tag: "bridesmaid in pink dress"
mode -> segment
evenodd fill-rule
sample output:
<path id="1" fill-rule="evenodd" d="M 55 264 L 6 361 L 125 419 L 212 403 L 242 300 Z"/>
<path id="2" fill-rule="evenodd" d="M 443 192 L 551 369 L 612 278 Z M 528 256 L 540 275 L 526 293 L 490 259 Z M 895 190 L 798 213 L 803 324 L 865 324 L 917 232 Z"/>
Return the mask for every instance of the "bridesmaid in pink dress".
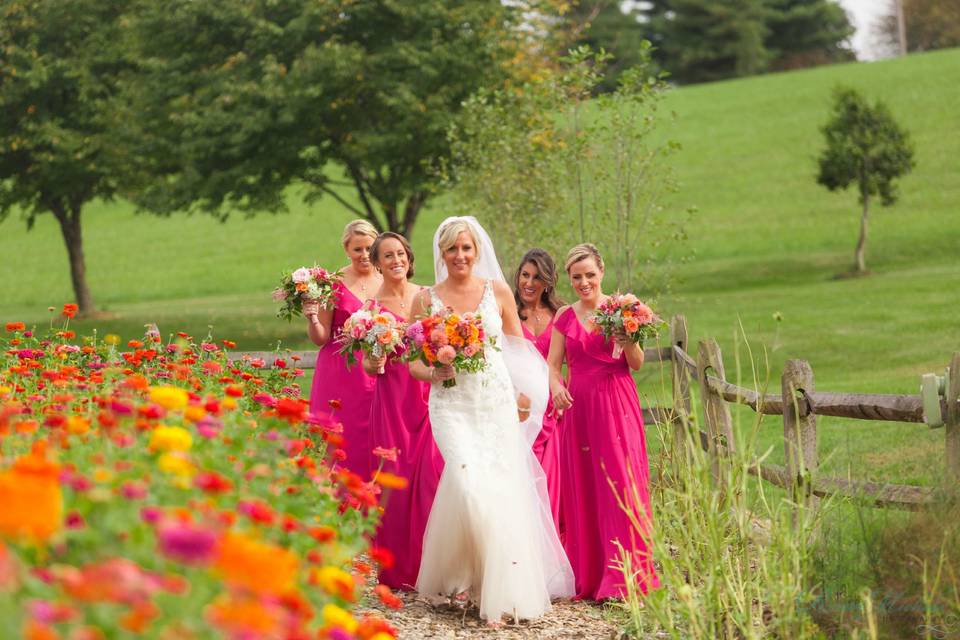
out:
<path id="1" fill-rule="evenodd" d="M 546 360 L 548 353 L 555 314 L 562 305 L 555 292 L 557 279 L 555 261 L 544 249 L 532 248 L 523 257 L 514 277 L 514 294 L 524 336 L 533 343 Z M 533 450 L 545 473 L 553 520 L 562 539 L 563 527 L 560 508 L 561 469 L 560 462 L 560 432 L 558 428 L 558 421 L 551 402 L 543 419 L 541 430 L 533 446 Z"/>
<path id="2" fill-rule="evenodd" d="M 396 460 L 384 459 L 382 470 L 407 478 L 409 484 L 406 489 L 392 492 L 387 498 L 374 542 L 376 546 L 390 550 L 394 556 L 395 566 L 382 568 L 379 581 L 395 589 L 414 589 L 421 560 L 424 532 L 444 463 L 433 440 L 428 414 L 429 384 L 412 378 L 407 363 L 385 358 L 375 359 L 368 355 L 363 358 L 363 368 L 375 381 L 370 417 L 370 437 L 373 447 L 395 450 Z M 414 255 L 407 240 L 398 234 L 388 232 L 380 235 L 371 248 L 371 260 L 383 276 L 383 282 L 376 295 L 376 305 L 405 323 L 414 299 L 421 287 L 408 281 L 413 275 Z M 382 364 L 385 373 L 378 374 Z"/>
<path id="3" fill-rule="evenodd" d="M 368 480 L 373 466 L 369 434 L 369 410 L 375 381 L 358 366 L 347 369 L 345 357 L 338 354 L 337 334 L 348 317 L 357 310 L 375 293 L 382 283 L 382 276 L 373 268 L 368 252 L 378 234 L 375 228 L 366 220 L 354 220 L 345 226 L 342 237 L 342 244 L 351 263 L 343 269 L 343 282 L 335 291 L 335 309 L 321 309 L 316 302 L 305 303 L 303 312 L 308 322 L 308 336 L 320 349 L 316 362 L 310 399 L 310 412 L 316 414 L 333 411 L 344 428 L 345 467 Z"/>
<path id="4" fill-rule="evenodd" d="M 598 600 L 623 597 L 626 589 L 622 571 L 611 566 L 620 559 L 617 541 L 632 554 L 638 587 L 644 593 L 659 586 L 651 555 L 652 518 L 649 495 L 649 472 L 643 421 L 638 396 L 631 372 L 643 364 L 643 349 L 620 335 L 616 340 L 624 349 L 619 358 L 612 358 L 612 345 L 600 335 L 587 329 L 590 315 L 605 297 L 601 289 L 604 270 L 602 257 L 592 244 L 580 244 L 569 251 L 565 267 L 579 301 L 557 311 L 548 359 L 554 405 L 563 413 L 562 465 L 563 469 L 561 495 L 565 526 L 564 546 L 575 572 L 576 598 Z M 642 525 L 638 531 L 618 504 L 617 493 L 634 511 Z M 570 381 L 565 385 L 561 369 L 565 358 Z M 639 503 L 633 498 L 635 482 Z"/>

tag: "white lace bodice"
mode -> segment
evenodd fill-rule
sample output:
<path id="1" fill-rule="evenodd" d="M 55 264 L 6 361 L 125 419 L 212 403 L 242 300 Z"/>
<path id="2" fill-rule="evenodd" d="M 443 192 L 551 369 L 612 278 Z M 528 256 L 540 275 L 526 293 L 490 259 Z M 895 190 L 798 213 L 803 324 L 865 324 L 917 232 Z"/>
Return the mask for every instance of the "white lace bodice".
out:
<path id="1" fill-rule="evenodd" d="M 439 384 L 433 384 L 430 391 L 429 408 L 434 432 L 452 430 L 457 432 L 447 434 L 450 438 L 438 437 L 438 444 L 443 450 L 442 440 L 451 444 L 455 441 L 465 446 L 450 447 L 444 457 L 457 457 L 452 448 L 479 458 L 478 462 L 492 470 L 502 465 L 504 460 L 501 448 L 505 443 L 497 437 L 493 427 L 502 428 L 502 421 L 492 422 L 471 420 L 470 425 L 476 432 L 468 434 L 463 425 L 464 416 L 477 408 L 497 407 L 509 409 L 508 416 L 516 420 L 516 403 L 514 389 L 502 355 L 497 347 L 488 346 L 483 350 L 488 365 L 479 373 L 461 372 L 457 373 L 455 386 L 446 388 Z M 477 311 L 480 316 L 488 340 L 495 345 L 501 344 L 503 339 L 503 324 L 491 281 L 487 280 Z M 442 312 L 447 307 L 431 287 L 431 313 Z"/>

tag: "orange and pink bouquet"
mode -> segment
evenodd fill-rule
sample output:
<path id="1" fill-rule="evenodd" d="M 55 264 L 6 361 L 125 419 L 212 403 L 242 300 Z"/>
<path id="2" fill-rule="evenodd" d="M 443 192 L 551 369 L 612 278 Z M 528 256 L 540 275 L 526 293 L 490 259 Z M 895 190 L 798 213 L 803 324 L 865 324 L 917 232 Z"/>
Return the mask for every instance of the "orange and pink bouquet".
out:
<path id="1" fill-rule="evenodd" d="M 400 354 L 404 346 L 403 340 L 405 325 L 386 312 L 362 308 L 351 315 L 345 322 L 337 338 L 340 345 L 339 353 L 346 356 L 348 366 L 357 363 L 356 354 L 358 350 L 371 355 L 375 358 Z M 380 373 L 384 372 L 381 366 Z"/>
<path id="2" fill-rule="evenodd" d="M 664 324 L 660 317 L 648 306 L 642 302 L 634 295 L 629 293 L 625 294 L 616 293 L 609 296 L 599 305 L 590 319 L 596 331 L 609 340 L 619 331 L 623 331 L 631 341 L 637 344 L 642 344 L 645 339 L 657 336 L 660 327 Z M 613 350 L 613 358 L 619 358 L 622 349 L 619 344 L 615 344 Z"/>
<path id="3" fill-rule="evenodd" d="M 479 314 L 470 313 L 458 314 L 448 309 L 443 312 L 434 314 L 412 323 L 406 328 L 405 337 L 407 348 L 404 358 L 409 361 L 419 360 L 428 366 L 439 364 L 452 366 L 456 372 L 480 372 L 486 368 L 485 347 L 495 348 L 494 341 L 486 336 Z M 456 385 L 456 379 L 443 381 L 443 386 L 448 388 Z"/>

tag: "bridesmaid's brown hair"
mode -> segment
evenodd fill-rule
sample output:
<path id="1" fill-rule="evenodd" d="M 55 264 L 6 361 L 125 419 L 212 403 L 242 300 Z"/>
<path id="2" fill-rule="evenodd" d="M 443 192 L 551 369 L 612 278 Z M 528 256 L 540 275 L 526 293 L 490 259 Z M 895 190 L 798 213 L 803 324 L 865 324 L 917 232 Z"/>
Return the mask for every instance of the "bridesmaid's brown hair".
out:
<path id="1" fill-rule="evenodd" d="M 526 264 L 532 264 L 537 268 L 539 276 L 546 286 L 541 294 L 541 302 L 555 314 L 563 304 L 556 294 L 557 275 L 555 262 L 548 252 L 539 248 L 531 248 L 523 257 L 515 273 L 514 280 L 514 295 L 518 310 L 518 314 L 521 320 L 526 320 L 522 310 L 523 304 L 519 294 L 519 280 L 521 272 Z"/>

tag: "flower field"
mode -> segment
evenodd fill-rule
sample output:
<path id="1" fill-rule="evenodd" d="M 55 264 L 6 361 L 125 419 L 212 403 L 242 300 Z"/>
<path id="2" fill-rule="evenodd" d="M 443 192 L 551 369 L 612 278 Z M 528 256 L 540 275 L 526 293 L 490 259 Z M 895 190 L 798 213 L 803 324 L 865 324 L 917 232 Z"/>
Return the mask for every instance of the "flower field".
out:
<path id="1" fill-rule="evenodd" d="M 101 638 L 312 638 L 388 640 L 397 634 L 384 620 L 352 613 L 364 581 L 375 568 L 356 559 L 364 552 L 376 562 L 391 563 L 389 551 L 367 548 L 376 521 L 381 490 L 402 484 L 402 480 L 382 473 L 371 483 L 340 467 L 342 429 L 334 415 L 310 415 L 296 379 L 303 374 L 292 361 L 269 367 L 258 361 L 229 362 L 227 354 L 233 343 L 176 334 L 165 341 L 154 332 L 122 345 L 116 336 L 77 337 L 68 327 L 76 307 L 64 305 L 61 325 L 39 335 L 20 322 L 7 322 L 0 338 L 0 614 L 2 638 L 94 640 Z M 390 591 L 378 586 L 377 595 L 389 606 L 400 602 Z"/>

